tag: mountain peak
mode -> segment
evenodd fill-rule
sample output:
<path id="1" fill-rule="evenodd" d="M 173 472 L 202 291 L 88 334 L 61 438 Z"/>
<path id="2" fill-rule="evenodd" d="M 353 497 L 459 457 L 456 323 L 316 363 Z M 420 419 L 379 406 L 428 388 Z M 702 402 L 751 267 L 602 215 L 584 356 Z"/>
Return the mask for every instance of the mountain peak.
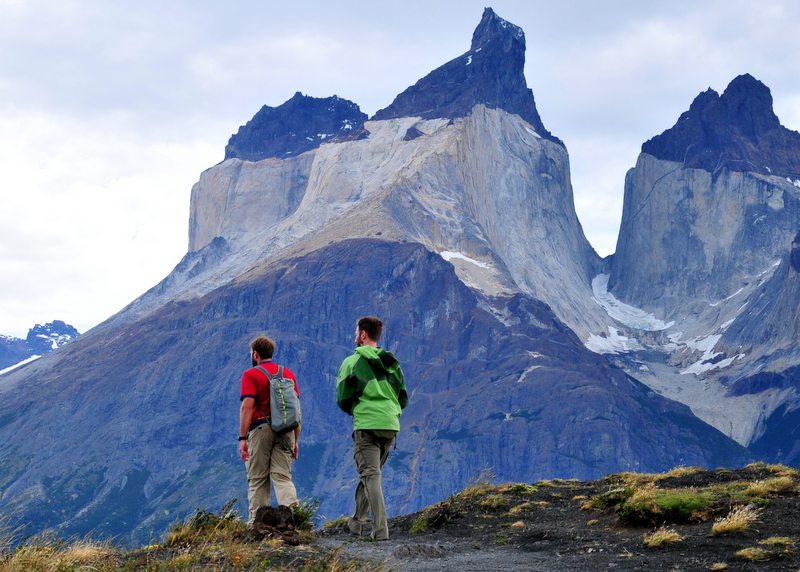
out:
<path id="1" fill-rule="evenodd" d="M 518 42 L 524 54 L 525 48 L 525 36 L 523 30 L 519 27 L 501 18 L 494 12 L 492 8 L 488 7 L 484 11 L 482 18 L 480 22 L 474 31 L 471 46 L 471 51 L 475 51 L 484 47 L 493 42 L 500 42 L 511 46 L 514 42 Z"/>
<path id="2" fill-rule="evenodd" d="M 491 108 L 499 108 L 518 115 L 531 124 L 540 136 L 562 145 L 564 144 L 545 128 L 537 111 L 532 91 L 527 86 L 524 73 L 526 43 L 523 30 L 498 16 L 491 8 L 486 8 L 480 22 L 474 31 L 470 50 L 433 71 L 397 96 L 390 106 L 377 112 L 372 119 L 381 120 L 402 117 L 421 117 L 425 119 L 463 117 L 469 114 L 476 105 L 481 104 Z"/>
<path id="3" fill-rule="evenodd" d="M 225 150 L 225 159 L 236 158 L 252 161 L 257 161 L 272 157 L 283 158 L 294 156 L 318 147 L 323 142 L 335 137 L 346 136 L 361 129 L 367 117 L 356 104 L 335 95 L 327 98 L 314 98 L 297 91 L 289 100 L 277 107 L 263 106 L 247 124 L 241 126 L 236 134 L 232 135 Z"/>
<path id="4" fill-rule="evenodd" d="M 745 74 L 737 77 L 732 80 L 720 98 L 720 105 L 722 116 L 750 138 L 755 139 L 761 134 L 781 127 L 780 122 L 773 110 L 773 102 L 770 90 L 767 86 L 749 74 Z"/>
<path id="5" fill-rule="evenodd" d="M 800 178 L 800 134 L 783 127 L 774 112 L 771 92 L 767 86 L 748 73 L 733 78 L 721 96 L 711 88 L 699 94 L 673 127 L 643 144 L 642 152 L 664 160 L 684 162 L 686 166 L 716 172 L 722 169 L 770 174 Z"/>

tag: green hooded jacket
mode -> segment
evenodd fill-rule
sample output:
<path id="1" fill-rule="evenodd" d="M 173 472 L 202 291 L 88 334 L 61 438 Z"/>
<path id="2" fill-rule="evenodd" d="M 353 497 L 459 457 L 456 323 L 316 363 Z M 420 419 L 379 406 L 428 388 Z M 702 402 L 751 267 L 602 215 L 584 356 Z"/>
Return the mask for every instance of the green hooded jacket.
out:
<path id="1" fill-rule="evenodd" d="M 363 345 L 356 348 L 354 353 L 342 362 L 337 377 L 337 404 L 344 411 L 354 417 L 354 430 L 389 430 L 400 431 L 399 417 L 408 400 L 403 374 L 399 363 L 393 354 L 385 350 L 367 345 Z"/>

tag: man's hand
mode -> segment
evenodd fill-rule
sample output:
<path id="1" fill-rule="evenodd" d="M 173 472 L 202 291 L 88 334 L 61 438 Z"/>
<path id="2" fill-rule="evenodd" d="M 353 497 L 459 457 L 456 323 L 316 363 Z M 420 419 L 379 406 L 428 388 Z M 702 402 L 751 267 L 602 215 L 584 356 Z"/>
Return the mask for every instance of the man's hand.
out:
<path id="1" fill-rule="evenodd" d="M 297 458 L 298 460 L 299 452 L 299 444 L 297 440 L 295 440 L 292 453 L 292 458 L 296 460 Z"/>
<path id="2" fill-rule="evenodd" d="M 248 446 L 248 442 L 245 440 L 241 440 L 239 443 L 239 455 L 242 461 L 248 461 L 250 457 Z"/>

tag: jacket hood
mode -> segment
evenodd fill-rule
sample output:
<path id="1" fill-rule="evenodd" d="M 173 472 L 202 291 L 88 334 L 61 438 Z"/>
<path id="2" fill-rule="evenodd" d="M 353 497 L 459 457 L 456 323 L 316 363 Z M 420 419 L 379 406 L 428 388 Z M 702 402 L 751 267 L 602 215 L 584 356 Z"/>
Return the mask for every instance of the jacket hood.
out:
<path id="1" fill-rule="evenodd" d="M 374 347 L 367 345 L 357 346 L 355 351 L 369 362 L 375 372 L 378 373 L 383 372 L 388 373 L 392 371 L 398 366 L 398 362 L 392 353 L 385 350 L 379 347 Z"/>

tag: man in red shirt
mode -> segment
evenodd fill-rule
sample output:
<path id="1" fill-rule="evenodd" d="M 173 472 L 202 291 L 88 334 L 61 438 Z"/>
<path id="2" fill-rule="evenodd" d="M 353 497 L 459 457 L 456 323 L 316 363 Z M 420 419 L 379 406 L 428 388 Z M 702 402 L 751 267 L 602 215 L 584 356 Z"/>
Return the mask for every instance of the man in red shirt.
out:
<path id="1" fill-rule="evenodd" d="M 249 525 L 254 523 L 256 511 L 260 506 L 271 506 L 270 478 L 275 489 L 275 494 L 279 505 L 291 506 L 298 504 L 296 489 L 292 481 L 291 472 L 292 460 L 298 457 L 298 442 L 300 427 L 280 435 L 272 430 L 270 423 L 270 390 L 268 377 L 255 366 L 264 367 L 272 376 L 278 373 L 279 365 L 272 361 L 276 342 L 265 336 L 259 336 L 250 343 L 252 367 L 242 374 L 240 401 L 239 453 L 246 466 L 248 483 Z M 292 371 L 284 367 L 283 376 L 294 381 L 295 392 L 299 399 L 300 394 L 296 378 Z"/>

